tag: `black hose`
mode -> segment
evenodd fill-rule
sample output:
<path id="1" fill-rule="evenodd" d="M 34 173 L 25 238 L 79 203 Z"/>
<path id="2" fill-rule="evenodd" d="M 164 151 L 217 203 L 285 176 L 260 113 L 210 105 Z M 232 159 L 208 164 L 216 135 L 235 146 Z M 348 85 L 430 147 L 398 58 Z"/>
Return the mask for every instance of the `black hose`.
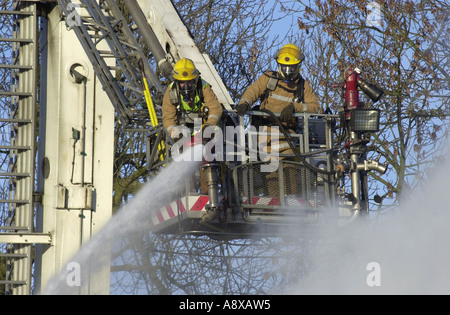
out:
<path id="1" fill-rule="evenodd" d="M 290 147 L 296 156 L 304 165 L 305 166 L 313 171 L 323 174 L 328 175 L 335 175 L 337 171 L 327 171 L 320 168 L 316 167 L 308 162 L 306 160 L 304 156 L 297 151 L 291 139 L 291 137 L 286 131 L 283 125 L 278 117 L 271 111 L 267 109 L 259 109 L 259 111 L 266 113 L 272 117 L 274 118 L 283 134 Z"/>

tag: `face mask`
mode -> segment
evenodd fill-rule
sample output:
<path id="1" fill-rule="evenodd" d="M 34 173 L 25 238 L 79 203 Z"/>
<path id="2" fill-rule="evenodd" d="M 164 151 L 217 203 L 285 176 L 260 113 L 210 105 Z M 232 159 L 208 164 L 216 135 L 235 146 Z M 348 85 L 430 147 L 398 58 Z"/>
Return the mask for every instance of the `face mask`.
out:
<path id="1" fill-rule="evenodd" d="M 179 90 L 181 95 L 182 95 L 184 101 L 187 102 L 192 101 L 193 97 L 194 88 L 195 84 L 194 85 L 194 80 L 190 80 L 188 81 L 178 81 Z"/>
<path id="2" fill-rule="evenodd" d="M 284 81 L 289 82 L 293 81 L 298 77 L 299 71 L 299 64 L 291 65 L 286 65 L 280 64 L 279 66 L 280 72 L 284 79 Z"/>

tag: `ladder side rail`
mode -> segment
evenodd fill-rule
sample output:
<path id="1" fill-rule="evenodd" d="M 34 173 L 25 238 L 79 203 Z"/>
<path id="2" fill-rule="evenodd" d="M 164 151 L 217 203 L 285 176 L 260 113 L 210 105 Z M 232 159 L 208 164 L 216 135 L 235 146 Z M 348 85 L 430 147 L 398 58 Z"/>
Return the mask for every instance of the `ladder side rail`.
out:
<path id="1" fill-rule="evenodd" d="M 111 22 L 107 18 L 102 11 L 103 9 L 94 1 L 89 1 L 89 6 L 90 12 L 93 18 L 97 21 L 101 21 L 104 28 L 102 28 L 103 36 L 111 50 L 116 57 L 120 68 L 128 83 L 133 86 L 138 86 L 136 83 L 139 79 L 130 61 L 127 57 L 131 53 L 125 50 L 125 45 L 118 39 L 116 27 L 117 29 L 121 24 L 125 23 L 123 16 L 119 15 L 121 13 L 109 10 L 107 11 L 115 13 L 113 14 L 115 15 L 110 17 L 115 19 L 115 22 L 113 26 L 108 22 Z M 127 47 L 131 48 L 133 45 L 132 43 Z M 126 29 L 125 26 L 121 28 Z M 143 97 L 143 91 L 142 94 Z"/>
<path id="2" fill-rule="evenodd" d="M 144 97 L 142 78 L 142 70 L 151 85 L 149 88 L 154 90 L 158 93 L 162 95 L 165 89 L 161 84 L 159 78 L 155 75 L 154 71 L 150 68 L 149 59 L 144 53 L 135 36 L 128 25 L 116 2 L 117 1 L 105 0 L 105 1 L 109 6 L 109 12 L 112 12 L 116 18 L 121 22 L 121 31 L 125 40 L 121 40 L 115 33 L 111 33 L 113 39 L 115 39 L 115 43 L 123 51 L 125 56 L 129 57 L 134 56 L 136 64 L 140 64 L 143 68 L 144 69 L 137 69 L 138 65 L 133 66 L 128 59 L 118 60 L 119 64 L 125 63 L 125 67 L 121 66 L 122 70 L 127 69 L 131 69 L 133 79 L 130 79 L 131 84 L 138 93 L 140 98 Z M 127 46 L 132 51 L 126 51 Z M 140 63 L 139 60 L 143 61 Z"/>
<path id="3" fill-rule="evenodd" d="M 32 65 L 33 70 L 23 71 L 19 71 L 17 78 L 17 86 L 19 91 L 32 94 L 28 97 L 19 98 L 17 107 L 19 119 L 31 119 L 32 123 L 18 125 L 17 137 L 18 141 L 17 146 L 29 146 L 30 149 L 17 152 L 17 168 L 14 170 L 19 173 L 29 173 L 30 176 L 17 178 L 16 194 L 15 198 L 23 200 L 29 200 L 29 203 L 19 204 L 16 205 L 16 220 L 15 224 L 19 226 L 27 227 L 30 234 L 34 231 L 34 214 L 33 193 L 35 189 L 35 148 L 34 144 L 36 136 L 35 132 L 37 93 L 37 76 L 38 52 L 37 47 L 38 33 L 38 26 L 37 3 L 22 3 L 20 9 L 25 12 L 30 12 L 31 14 L 20 18 L 17 36 L 21 39 L 31 40 L 29 44 L 23 44 L 19 46 L 18 64 L 23 66 Z M 14 253 L 23 254 L 28 257 L 20 259 L 14 261 L 14 280 L 18 281 L 25 280 L 27 284 L 13 287 L 13 294 L 31 294 L 32 266 L 32 244 L 15 244 L 15 248 Z"/>
<path id="4" fill-rule="evenodd" d="M 122 123 L 126 125 L 136 118 L 142 121 L 142 117 L 135 117 L 137 105 L 141 103 L 144 97 L 141 69 L 137 69 L 143 65 L 143 70 L 152 85 L 152 89 L 162 95 L 164 89 L 161 85 L 158 78 L 150 67 L 148 60 L 129 27 L 118 6 L 114 1 L 105 0 L 102 5 L 94 1 L 80 1 L 90 16 L 80 17 L 81 25 L 72 27 L 88 56 L 100 81 L 110 97 L 118 112 Z M 72 1 L 66 0 L 58 0 L 65 15 L 69 17 L 68 5 Z M 104 40 L 107 44 L 111 53 L 98 50 L 97 45 Z M 117 66 L 113 68 L 106 65 L 105 58 L 115 58 Z M 118 81 L 111 72 L 118 69 L 123 77 Z M 92 31 L 102 35 L 91 35 Z"/>
<path id="5" fill-rule="evenodd" d="M 7 266 L 5 278 L 2 282 L 5 287 L 5 294 L 30 294 L 32 285 L 32 243 L 23 244 L 14 241 L 14 236 L 24 232 L 31 236 L 34 232 L 34 211 L 33 194 L 35 187 L 35 133 L 37 90 L 36 86 L 37 78 L 36 70 L 38 61 L 37 40 L 37 27 L 38 23 L 37 4 L 33 3 L 17 2 L 13 11 L 2 11 L 2 14 L 11 16 L 12 25 L 11 34 L 1 40 L 11 45 L 9 58 L 1 68 L 5 71 L 9 71 L 9 80 L 5 81 L 4 88 L 9 85 L 9 91 L 1 91 L 2 96 L 6 96 L 3 106 L 7 111 L 2 118 L 3 125 L 1 129 L 9 128 L 9 140 L 2 144 L 2 153 L 9 161 L 6 173 L 2 171 L 2 177 L 6 178 L 7 191 L 2 194 L 1 202 L 3 214 L 2 223 L 7 225 L 1 230 L 8 229 L 13 239 L 5 238 L 6 234 L 3 231 L 0 235 L 2 242 L 2 256 L 6 258 Z"/>
<path id="6" fill-rule="evenodd" d="M 140 8 L 145 14 L 146 21 L 149 26 L 154 32 L 160 43 L 163 43 L 163 47 L 167 58 L 173 63 L 183 57 L 192 59 L 205 80 L 213 86 L 214 91 L 223 107 L 229 111 L 233 111 L 232 105 L 233 101 L 225 85 L 210 59 L 208 55 L 201 53 L 192 36 L 176 8 L 171 1 L 161 0 L 154 0 L 150 1 L 144 0 L 134 0 Z"/>
<path id="7" fill-rule="evenodd" d="M 128 125 L 131 114 L 127 107 L 128 101 L 123 94 L 120 87 L 112 74 L 108 71 L 108 67 L 97 48 L 85 25 L 82 22 L 81 24 L 72 28 L 85 51 L 103 88 L 107 93 L 116 110 L 119 115 L 119 119 L 122 124 Z M 57 0 L 64 14 L 68 17 L 71 13 L 66 6 L 72 1 L 62 0 Z"/>

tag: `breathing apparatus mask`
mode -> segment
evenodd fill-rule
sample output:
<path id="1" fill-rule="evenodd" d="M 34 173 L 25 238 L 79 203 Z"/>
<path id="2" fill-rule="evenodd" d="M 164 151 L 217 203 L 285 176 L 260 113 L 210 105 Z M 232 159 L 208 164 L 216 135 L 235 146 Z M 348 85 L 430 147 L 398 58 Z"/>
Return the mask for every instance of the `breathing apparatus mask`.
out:
<path id="1" fill-rule="evenodd" d="M 184 102 L 190 102 L 194 100 L 195 94 L 195 86 L 196 88 L 195 80 L 189 80 L 185 81 L 179 81 L 177 82 L 179 91 L 182 97 Z"/>
<path id="2" fill-rule="evenodd" d="M 289 65 L 283 64 L 279 64 L 279 72 L 283 78 L 283 81 L 287 82 L 287 83 L 295 81 L 299 76 L 300 68 L 300 64 L 293 64 Z"/>

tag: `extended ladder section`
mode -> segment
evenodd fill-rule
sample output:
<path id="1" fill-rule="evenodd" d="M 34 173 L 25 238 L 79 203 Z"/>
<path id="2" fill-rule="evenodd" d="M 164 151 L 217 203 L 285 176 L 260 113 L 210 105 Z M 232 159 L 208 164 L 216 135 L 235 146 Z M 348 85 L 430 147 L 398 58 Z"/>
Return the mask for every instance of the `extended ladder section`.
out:
<path id="1" fill-rule="evenodd" d="M 178 13 L 170 1 L 145 1 L 127 0 L 125 5 L 130 15 L 132 22 L 127 20 L 114 0 L 103 0 L 99 1 L 83 0 L 76 1 L 64 0 L 57 0 L 66 18 L 66 24 L 74 30 L 91 62 L 98 77 L 109 96 L 119 116 L 119 120 L 125 125 L 132 123 L 143 125 L 149 117 L 148 113 L 145 109 L 145 87 L 142 81 L 144 73 L 151 86 L 150 89 L 156 106 L 160 106 L 165 88 L 161 84 L 162 80 L 171 80 L 171 73 L 172 65 L 181 58 L 192 58 L 202 75 L 213 87 L 220 101 L 227 110 L 233 110 L 229 105 L 233 102 L 222 81 L 207 55 L 201 54 Z M 106 40 L 110 51 L 98 50 L 98 44 Z M 109 67 L 105 61 L 113 57 L 116 61 L 116 67 Z M 153 71 L 152 67 L 158 70 Z"/>
<path id="2" fill-rule="evenodd" d="M 126 127 L 132 124 L 145 125 L 149 117 L 145 104 L 145 99 L 143 78 L 144 74 L 156 99 L 162 97 L 163 89 L 158 78 L 150 67 L 148 60 L 149 56 L 138 43 L 136 37 L 115 1 L 111 0 L 96 1 L 86 0 L 75 2 L 64 0 L 57 0 L 67 18 L 65 24 L 73 29 L 89 58 L 96 74 L 110 98 L 118 114 L 119 121 Z M 110 50 L 106 51 L 98 48 L 105 40 Z M 108 66 L 107 60 L 116 59 L 115 67 Z"/>
<path id="3" fill-rule="evenodd" d="M 140 21 L 139 26 L 142 34 L 149 34 L 145 44 L 150 46 L 152 41 L 157 43 L 160 47 L 158 54 L 157 47 L 154 47 L 154 55 L 161 55 L 161 49 L 165 52 L 165 59 L 173 63 L 182 58 L 189 58 L 194 62 L 201 75 L 212 87 L 220 102 L 226 111 L 233 111 L 232 107 L 233 101 L 225 85 L 210 59 L 208 55 L 200 52 L 189 29 L 185 24 L 182 18 L 176 8 L 171 1 L 163 0 L 128 0 L 126 5 L 133 13 L 133 19 Z"/>
<path id="4" fill-rule="evenodd" d="M 0 149 L 0 182 L 1 188 L 0 195 L 0 258 L 6 265 L 5 274 L 0 274 L 0 292 L 7 294 L 31 294 L 31 284 L 33 244 L 38 243 L 50 243 L 51 239 L 49 235 L 34 233 L 34 209 L 33 205 L 35 176 L 35 145 L 36 113 L 37 55 L 37 26 L 38 20 L 36 3 L 14 2 L 10 10 L 0 12 L 0 16 L 2 23 L 1 45 L 6 57 L 1 61 L 0 70 L 2 81 L 0 92 L 0 108 L 1 112 L 0 125 L 1 144 Z"/>
<path id="5" fill-rule="evenodd" d="M 189 58 L 193 60 L 200 71 L 202 77 L 212 85 L 219 100 L 226 110 L 231 110 L 232 100 L 215 68 L 207 55 L 200 53 L 190 33 L 173 5 L 170 1 L 146 1 L 128 0 L 123 4 L 129 15 L 125 17 L 115 0 L 81 1 L 57 0 L 66 18 L 66 23 L 76 34 L 92 64 L 95 72 L 116 110 L 119 120 L 128 130 L 147 133 L 147 146 L 148 166 L 149 170 L 156 169 L 166 162 L 162 151 L 165 147 L 162 142 L 164 137 L 164 130 L 160 122 L 162 99 L 167 81 L 172 81 L 171 72 L 174 63 L 181 58 Z M 106 42 L 110 50 L 99 49 L 99 44 Z M 108 66 L 107 61 L 115 60 L 115 67 Z"/>

